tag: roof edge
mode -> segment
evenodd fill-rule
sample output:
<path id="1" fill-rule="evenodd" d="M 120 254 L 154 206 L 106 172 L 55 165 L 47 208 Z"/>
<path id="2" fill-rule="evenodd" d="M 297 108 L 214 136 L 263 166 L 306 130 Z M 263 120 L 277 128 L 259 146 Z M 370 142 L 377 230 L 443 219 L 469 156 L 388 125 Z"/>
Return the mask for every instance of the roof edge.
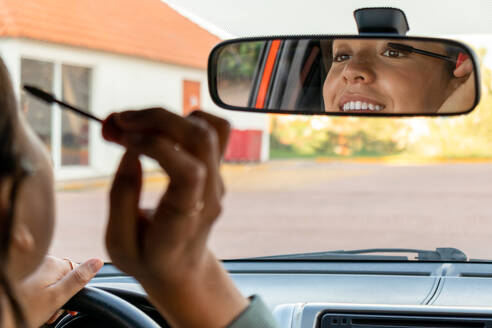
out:
<path id="1" fill-rule="evenodd" d="M 188 19 L 192 22 L 204 29 L 208 32 L 218 37 L 223 40 L 228 39 L 235 38 L 236 36 L 224 30 L 204 19 L 182 7 L 168 0 L 160 0 L 164 3 L 184 17 Z"/>
<path id="2" fill-rule="evenodd" d="M 117 51 L 113 51 L 98 47 L 92 47 L 84 45 L 51 40 L 41 39 L 23 35 L 13 36 L 12 35 L 6 36 L 0 36 L 0 42 L 4 40 L 26 41 L 30 42 L 41 43 L 50 46 L 73 48 L 77 48 L 88 51 L 100 53 L 104 55 L 109 55 L 127 57 L 140 60 L 182 67 L 184 68 L 205 71 L 207 70 L 207 64 L 202 65 L 200 64 L 187 64 L 172 60 L 166 60 L 161 58 L 150 56 L 141 55 L 129 52 Z M 31 56 L 26 56 L 26 58 L 42 58 L 35 55 Z"/>

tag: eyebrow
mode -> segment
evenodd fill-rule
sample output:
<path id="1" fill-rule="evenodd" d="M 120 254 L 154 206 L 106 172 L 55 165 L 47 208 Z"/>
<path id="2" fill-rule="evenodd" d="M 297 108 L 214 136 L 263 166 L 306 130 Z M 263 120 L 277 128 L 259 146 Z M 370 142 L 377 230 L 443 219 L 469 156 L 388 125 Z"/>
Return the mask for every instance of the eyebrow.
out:
<path id="1" fill-rule="evenodd" d="M 332 47 L 333 49 L 342 47 L 350 47 L 350 43 L 347 42 L 343 40 L 336 40 L 339 42 L 333 42 Z"/>
<path id="2" fill-rule="evenodd" d="M 398 43 L 388 43 L 388 46 L 394 49 L 408 52 L 415 53 L 439 59 L 454 63 L 456 63 L 455 59 L 449 56 L 443 55 L 437 53 L 431 52 L 413 47 L 409 45 Z"/>

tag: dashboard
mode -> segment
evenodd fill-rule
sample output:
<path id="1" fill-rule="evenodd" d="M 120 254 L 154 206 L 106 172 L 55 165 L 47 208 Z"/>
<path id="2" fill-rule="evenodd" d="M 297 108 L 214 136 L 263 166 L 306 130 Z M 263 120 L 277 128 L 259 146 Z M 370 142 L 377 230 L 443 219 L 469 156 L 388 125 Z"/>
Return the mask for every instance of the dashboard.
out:
<path id="1" fill-rule="evenodd" d="M 281 327 L 298 328 L 363 327 L 492 327 L 492 263 L 469 262 L 451 263 L 432 262 L 312 261 L 291 260 L 285 261 L 251 260 L 236 260 L 222 262 L 245 297 L 258 293 L 272 310 Z M 134 304 L 152 317 L 162 326 L 166 326 L 165 321 L 146 299 L 146 293 L 132 277 L 126 276 L 110 264 L 106 264 L 97 277 L 93 279 L 90 285 L 110 292 Z"/>

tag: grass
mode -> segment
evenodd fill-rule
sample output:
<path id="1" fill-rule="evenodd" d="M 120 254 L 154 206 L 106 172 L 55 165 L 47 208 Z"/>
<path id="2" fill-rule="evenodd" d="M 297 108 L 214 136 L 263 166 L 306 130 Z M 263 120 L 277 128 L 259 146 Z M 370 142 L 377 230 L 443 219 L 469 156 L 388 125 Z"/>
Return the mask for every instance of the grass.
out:
<path id="1" fill-rule="evenodd" d="M 306 159 L 319 157 L 319 155 L 317 154 L 304 154 L 290 150 L 286 149 L 270 149 L 270 159 L 299 159 L 306 158 Z"/>
<path id="2" fill-rule="evenodd" d="M 280 149 L 270 148 L 270 159 L 315 159 L 338 160 L 355 160 L 359 159 L 364 160 L 385 161 L 389 161 L 393 160 L 398 161 L 419 161 L 442 162 L 450 161 L 451 162 L 455 161 L 486 162 L 492 161 L 492 157 L 484 155 L 475 155 L 477 154 L 463 156 L 454 154 L 438 156 L 421 156 L 417 154 L 410 154 L 406 153 L 382 155 L 370 154 L 362 154 L 347 156 L 331 156 L 317 153 L 313 154 L 305 154 L 287 149 Z"/>
<path id="3" fill-rule="evenodd" d="M 270 159 L 307 159 L 316 158 L 339 159 L 351 159 L 364 158 L 395 157 L 400 156 L 399 154 L 383 155 L 376 154 L 372 153 L 360 153 L 356 155 L 344 156 L 331 155 L 327 155 L 322 153 L 309 153 L 311 154 L 301 153 L 291 149 L 270 148 Z"/>

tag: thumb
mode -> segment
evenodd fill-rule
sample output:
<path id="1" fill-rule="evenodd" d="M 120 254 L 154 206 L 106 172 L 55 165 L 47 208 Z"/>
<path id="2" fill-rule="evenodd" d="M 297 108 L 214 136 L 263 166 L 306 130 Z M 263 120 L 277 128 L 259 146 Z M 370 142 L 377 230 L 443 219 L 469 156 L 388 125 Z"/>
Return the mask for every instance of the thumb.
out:
<path id="1" fill-rule="evenodd" d="M 52 287 L 55 294 L 56 307 L 59 308 L 64 305 L 67 301 L 83 288 L 94 277 L 104 264 L 102 260 L 98 258 L 92 258 L 81 264 L 66 275 Z"/>

